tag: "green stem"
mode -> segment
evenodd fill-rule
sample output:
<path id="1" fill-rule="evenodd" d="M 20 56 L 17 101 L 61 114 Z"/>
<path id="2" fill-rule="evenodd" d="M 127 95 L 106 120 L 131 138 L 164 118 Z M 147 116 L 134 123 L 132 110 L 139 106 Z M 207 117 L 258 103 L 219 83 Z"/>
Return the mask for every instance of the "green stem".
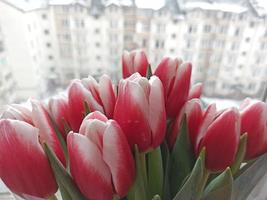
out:
<path id="1" fill-rule="evenodd" d="M 140 158 L 142 170 L 143 175 L 145 184 L 145 188 L 146 187 L 148 183 L 147 172 L 146 157 L 146 153 L 140 153 Z"/>
<path id="2" fill-rule="evenodd" d="M 53 195 L 47 200 L 58 200 L 56 196 L 54 195 Z"/>
<path id="3" fill-rule="evenodd" d="M 207 182 L 210 174 L 210 171 L 205 168 L 204 171 L 202 178 L 200 182 L 199 187 L 197 191 L 196 200 L 202 199 L 201 198 L 201 197 Z"/>

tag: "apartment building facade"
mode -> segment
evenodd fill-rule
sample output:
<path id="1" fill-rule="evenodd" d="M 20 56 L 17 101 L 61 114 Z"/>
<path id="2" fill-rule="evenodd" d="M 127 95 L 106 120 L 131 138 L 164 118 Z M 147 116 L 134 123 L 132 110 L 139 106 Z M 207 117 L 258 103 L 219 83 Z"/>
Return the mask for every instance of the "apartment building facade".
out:
<path id="1" fill-rule="evenodd" d="M 267 44 L 266 18 L 258 16 L 247 2 L 239 4 L 222 3 L 214 1 L 189 1 L 185 2 L 173 0 L 167 0 L 164 6 L 158 10 L 140 8 L 131 0 L 75 0 L 71 1 L 51 0 L 22 1 L 19 3 L 13 0 L 1 0 L 0 5 L 0 24 L 3 28 L 3 38 L 7 48 L 5 54 L 18 85 L 16 94 L 18 100 L 31 96 L 36 97 L 43 97 L 55 93 L 57 89 L 64 88 L 72 78 L 82 78 L 90 74 L 96 77 L 104 73 L 110 74 L 114 80 L 118 80 L 120 76 L 120 58 L 123 50 L 144 49 L 148 54 L 152 67 L 155 68 L 163 56 L 179 56 L 184 60 L 193 62 L 193 77 L 192 82 L 204 82 L 204 95 L 211 96 L 237 98 L 245 96 L 259 97 L 266 83 L 267 77 L 267 62 L 266 58 Z"/>

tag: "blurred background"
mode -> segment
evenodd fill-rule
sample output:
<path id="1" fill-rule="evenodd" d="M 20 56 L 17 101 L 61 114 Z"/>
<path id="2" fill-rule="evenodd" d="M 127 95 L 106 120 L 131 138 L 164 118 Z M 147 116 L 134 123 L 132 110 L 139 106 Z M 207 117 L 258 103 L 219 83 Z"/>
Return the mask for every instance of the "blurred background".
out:
<path id="1" fill-rule="evenodd" d="M 267 1 L 261 0 L 131 0 L 0 0 L 0 106 L 8 103 L 25 101 L 28 97 L 39 98 L 44 98 L 64 89 L 72 78 L 86 78 L 89 74 L 97 78 L 104 73 L 109 74 L 116 82 L 121 76 L 121 55 L 123 50 L 144 49 L 154 69 L 163 56 L 176 56 L 193 63 L 193 83 L 204 82 L 204 97 L 239 100 L 246 96 L 260 98 L 267 83 Z"/>

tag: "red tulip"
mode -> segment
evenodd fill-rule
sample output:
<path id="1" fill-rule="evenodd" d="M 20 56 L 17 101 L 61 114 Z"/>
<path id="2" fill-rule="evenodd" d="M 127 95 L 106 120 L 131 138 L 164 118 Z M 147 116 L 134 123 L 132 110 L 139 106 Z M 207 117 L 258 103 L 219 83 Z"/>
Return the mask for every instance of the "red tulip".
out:
<path id="1" fill-rule="evenodd" d="M 122 58 L 122 68 L 123 78 L 126 78 L 130 76 L 136 72 L 138 72 L 143 76 L 145 77 L 146 75 L 149 64 L 146 56 L 144 52 L 145 51 L 133 51 L 129 53 L 128 51 L 124 51 Z"/>
<path id="2" fill-rule="evenodd" d="M 41 143 L 46 142 L 53 150 L 59 159 L 63 164 L 65 164 L 65 160 L 63 151 L 60 143 L 50 119 L 47 111 L 42 103 L 35 100 L 32 100 L 32 117 L 34 126 L 39 129 L 39 139 Z"/>
<path id="3" fill-rule="evenodd" d="M 83 81 L 78 80 L 74 80 L 71 84 L 68 91 L 69 113 L 69 121 L 72 129 L 76 132 L 78 131 L 82 121 L 85 115 L 85 109 L 84 104 L 87 103 L 90 111 L 99 111 L 106 114 L 110 119 L 112 116 L 115 103 L 116 99 L 114 90 L 110 78 L 105 75 L 100 78 L 99 84 L 91 77 L 81 80 Z"/>
<path id="4" fill-rule="evenodd" d="M 57 191 L 57 185 L 47 158 L 41 144 L 39 142 L 39 138 L 40 134 L 38 129 L 27 123 L 22 121 L 7 119 L 2 119 L 0 122 L 0 177 L 9 189 L 13 192 L 21 196 L 33 196 L 43 198 L 48 198 Z"/>
<path id="5" fill-rule="evenodd" d="M 156 69 L 154 74 L 159 77 L 162 82 L 164 88 L 166 104 L 166 109 L 168 116 L 172 118 L 176 118 L 179 114 L 181 109 L 188 99 L 188 97 L 190 86 L 191 73 L 192 69 L 192 65 L 189 63 L 183 63 L 182 65 L 182 61 L 178 59 L 173 59 L 166 57 L 161 62 Z"/>
<path id="6" fill-rule="evenodd" d="M 190 89 L 188 99 L 189 100 L 196 98 L 199 99 L 202 93 L 202 83 L 198 83 L 194 85 L 192 85 L 194 86 Z"/>
<path id="7" fill-rule="evenodd" d="M 68 125 L 68 102 L 66 97 L 62 95 L 60 96 L 52 97 L 49 101 L 48 106 L 48 110 L 51 116 L 55 121 L 63 137 L 66 139 L 66 135 L 67 135 L 65 128 L 67 128 L 64 126 Z"/>
<path id="8" fill-rule="evenodd" d="M 96 111 L 97 112 L 90 113 L 84 120 L 81 126 L 81 134 L 75 133 L 70 133 L 67 138 L 68 144 L 68 148 L 70 159 L 70 170 L 75 182 L 83 194 L 89 199 L 95 199 L 108 200 L 112 199 L 112 196 L 116 194 L 123 198 L 128 192 L 135 179 L 135 166 L 131 151 L 124 134 L 116 121 L 107 119 L 104 115 Z"/>
<path id="9" fill-rule="evenodd" d="M 137 144 L 140 150 L 144 152 L 149 150 L 155 148 L 161 144 L 163 140 L 165 135 L 166 121 L 166 115 L 165 108 L 163 87 L 161 82 L 158 77 L 152 76 L 149 81 L 145 77 L 141 77 L 138 73 L 133 74 L 133 75 L 126 79 L 121 80 L 119 84 L 118 98 L 115 106 L 114 113 L 114 119 L 119 123 L 125 134 L 131 147 L 135 144 Z"/>
<path id="10" fill-rule="evenodd" d="M 232 109 L 227 109 L 222 112 L 209 124 L 203 121 L 200 129 L 198 138 L 200 142 L 198 148 L 199 152 L 204 146 L 206 149 L 206 166 L 209 170 L 214 171 L 221 171 L 225 169 L 233 163 L 235 159 L 238 147 L 240 134 L 240 116 L 238 110 L 234 108 L 230 108 Z"/>
<path id="11" fill-rule="evenodd" d="M 247 98 L 241 106 L 241 134 L 247 133 L 248 138 L 247 139 L 247 147 L 245 159 L 248 160 L 252 159 L 262 154 L 267 152 L 267 107 L 266 103 L 259 101 L 253 101 Z"/>

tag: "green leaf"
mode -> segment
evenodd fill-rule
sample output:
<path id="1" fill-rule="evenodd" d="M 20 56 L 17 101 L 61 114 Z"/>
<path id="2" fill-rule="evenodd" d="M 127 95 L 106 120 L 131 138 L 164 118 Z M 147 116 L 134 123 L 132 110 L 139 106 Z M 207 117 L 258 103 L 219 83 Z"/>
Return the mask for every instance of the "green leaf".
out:
<path id="1" fill-rule="evenodd" d="M 157 194 L 160 196 L 162 195 L 163 183 L 163 169 L 162 160 L 161 151 L 160 147 L 157 148 L 147 154 L 148 174 L 148 182 L 149 190 L 152 196 L 151 195 L 151 199 L 153 196 Z"/>
<path id="2" fill-rule="evenodd" d="M 183 120 L 182 121 L 181 128 L 172 151 L 170 155 L 170 170 L 169 174 L 170 182 L 170 186 L 171 196 L 173 197 L 177 192 L 182 185 L 182 184 L 184 180 L 191 172 L 194 166 L 195 158 L 194 154 L 193 154 L 189 138 L 187 127 L 186 117 L 184 116 Z"/>
<path id="3" fill-rule="evenodd" d="M 229 169 L 228 167 L 225 171 L 218 176 L 212 181 L 209 184 L 206 188 L 204 192 L 204 194 L 202 200 L 215 200 L 213 199 L 220 200 L 226 200 L 231 199 L 231 197 L 233 186 L 233 179 L 231 171 L 230 167 Z"/>
<path id="4" fill-rule="evenodd" d="M 203 179 L 205 176 L 205 151 L 203 150 L 200 154 L 198 158 L 190 175 L 187 180 L 181 188 L 176 195 L 173 200 L 194 200 L 198 199 L 199 189 L 202 185 Z"/>
<path id="5" fill-rule="evenodd" d="M 146 74 L 147 79 L 151 79 L 149 78 L 153 75 L 152 71 L 151 66 L 149 63 Z"/>
<path id="6" fill-rule="evenodd" d="M 161 145 L 161 149 L 162 157 L 164 172 L 163 192 L 162 198 L 165 200 L 169 200 L 171 199 L 170 190 L 170 183 L 169 179 L 170 173 L 170 155 L 169 148 L 166 141 L 164 141 Z"/>
<path id="7" fill-rule="evenodd" d="M 243 134 L 240 138 L 238 151 L 237 152 L 235 161 L 231 167 L 232 173 L 234 176 L 237 173 L 240 168 L 241 165 L 244 159 L 246 153 L 247 139 L 247 133 Z"/>
<path id="8" fill-rule="evenodd" d="M 248 167 L 244 166 L 245 171 L 244 169 L 243 171 L 243 166 L 241 169 L 242 173 L 240 173 L 238 177 L 234 180 L 232 198 L 234 200 L 241 200 L 246 199 L 249 195 L 266 173 L 267 169 L 267 154 L 264 154 L 251 163 L 247 163 Z"/>
<path id="9" fill-rule="evenodd" d="M 55 154 L 49 147 L 45 142 L 44 144 L 44 149 L 47 156 L 49 160 L 50 164 L 55 176 L 57 181 L 61 184 L 71 197 L 74 200 L 78 199 L 81 200 L 87 200 L 79 190 L 75 183 L 74 183 L 72 178 L 61 163 L 58 159 Z"/>
<path id="10" fill-rule="evenodd" d="M 140 153 L 136 144 L 135 146 L 135 153 L 136 171 L 136 179 L 134 184 L 130 190 L 127 196 L 128 200 L 137 200 L 135 199 L 142 200 L 147 200 L 147 191 L 145 187 L 145 181 L 143 175 L 143 171 L 140 157 Z"/>

